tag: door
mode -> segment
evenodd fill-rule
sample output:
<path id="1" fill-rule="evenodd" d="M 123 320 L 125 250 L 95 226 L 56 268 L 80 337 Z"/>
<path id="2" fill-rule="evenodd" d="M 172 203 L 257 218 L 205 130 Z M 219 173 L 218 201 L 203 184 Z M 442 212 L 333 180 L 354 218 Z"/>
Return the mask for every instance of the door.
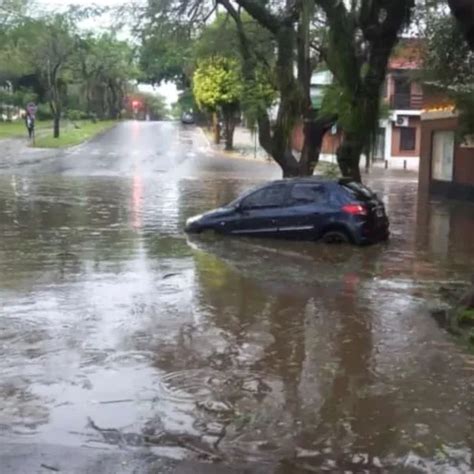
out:
<path id="1" fill-rule="evenodd" d="M 454 144 L 455 140 L 454 131 L 437 131 L 433 133 L 432 154 L 432 179 L 443 181 L 453 181 L 454 157 Z"/>
<path id="2" fill-rule="evenodd" d="M 376 138 L 374 146 L 374 160 L 384 160 L 385 158 L 385 138 L 386 132 L 385 128 L 379 128 L 377 132 Z"/>
<path id="3" fill-rule="evenodd" d="M 290 207 L 285 225 L 280 225 L 279 230 L 282 236 L 297 238 L 311 239 L 316 238 L 325 221 L 328 211 L 328 193 L 324 185 L 317 183 L 297 183 L 291 188 L 289 196 Z"/>
<path id="4" fill-rule="evenodd" d="M 236 214 L 236 218 L 232 225 L 232 229 L 231 233 L 241 235 L 264 236 L 275 237 L 278 233 L 278 227 L 279 221 L 284 215 L 287 202 L 287 186 L 284 184 L 276 184 L 259 190 L 244 198 L 240 203 Z"/>

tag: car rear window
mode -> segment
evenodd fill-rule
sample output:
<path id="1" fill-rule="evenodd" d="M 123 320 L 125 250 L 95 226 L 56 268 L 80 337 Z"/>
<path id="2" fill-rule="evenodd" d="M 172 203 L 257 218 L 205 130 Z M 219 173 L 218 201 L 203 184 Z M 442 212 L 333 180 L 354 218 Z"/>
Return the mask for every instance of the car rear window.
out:
<path id="1" fill-rule="evenodd" d="M 367 187 L 360 183 L 356 182 L 344 182 L 340 185 L 354 197 L 361 200 L 370 200 L 374 198 L 375 194 Z"/>
<path id="2" fill-rule="evenodd" d="M 288 188 L 283 184 L 276 184 L 271 186 L 266 187 L 255 192 L 242 199 L 241 204 L 242 208 L 253 208 L 276 207 L 284 205 Z"/>
<path id="3" fill-rule="evenodd" d="M 293 202 L 302 203 L 311 203 L 326 202 L 326 195 L 324 187 L 320 185 L 310 184 L 297 184 L 292 187 L 290 198 Z"/>

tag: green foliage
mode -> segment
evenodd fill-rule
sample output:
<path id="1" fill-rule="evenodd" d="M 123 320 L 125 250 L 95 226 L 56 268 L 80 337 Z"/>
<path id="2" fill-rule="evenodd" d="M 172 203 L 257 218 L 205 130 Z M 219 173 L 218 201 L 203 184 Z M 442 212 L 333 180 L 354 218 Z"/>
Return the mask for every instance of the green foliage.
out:
<path id="1" fill-rule="evenodd" d="M 366 129 L 367 124 L 363 116 L 358 114 L 360 110 L 353 107 L 351 99 L 352 95 L 338 84 L 335 83 L 325 88 L 320 113 L 324 116 L 329 116 L 336 115 L 338 118 L 338 123 L 346 132 L 359 133 Z M 379 105 L 379 119 L 387 118 L 389 114 L 389 107 L 384 103 Z"/>
<path id="2" fill-rule="evenodd" d="M 434 15 L 428 18 L 428 22 L 426 30 L 427 44 L 424 56 L 425 75 L 426 79 L 435 81 L 446 87 L 450 87 L 463 86 L 474 82 L 473 76 L 474 64 L 474 54 L 470 51 L 456 22 L 451 16 L 446 14 L 442 15 Z"/>
<path id="3" fill-rule="evenodd" d="M 257 23 L 251 16 L 244 12 L 241 15 L 243 27 L 248 40 L 254 45 L 254 51 L 260 60 L 255 69 L 252 79 L 246 79 L 242 77 L 241 94 L 239 98 L 240 107 L 246 119 L 247 125 L 253 129 L 259 116 L 264 112 L 276 101 L 277 95 L 273 82 L 272 73 L 275 61 L 274 46 L 274 41 L 268 31 Z M 226 58 L 235 62 L 242 71 L 244 67 L 244 60 L 241 55 L 241 48 L 239 36 L 235 22 L 229 15 L 220 13 L 212 23 L 204 28 L 194 46 L 193 55 L 197 62 L 215 57 Z"/>
<path id="4" fill-rule="evenodd" d="M 38 120 L 52 120 L 53 116 L 51 109 L 49 105 L 50 104 L 48 104 L 42 103 L 38 104 L 37 114 L 36 116 Z"/>
<path id="5" fill-rule="evenodd" d="M 57 118 L 65 114 L 81 118 L 96 116 L 103 118 L 119 116 L 126 96 L 130 88 L 130 81 L 137 78 L 139 74 L 135 61 L 134 48 L 126 42 L 117 40 L 114 33 L 93 35 L 84 31 L 79 25 L 83 20 L 103 13 L 103 8 L 90 8 L 70 7 L 60 13 L 43 13 L 34 9 L 31 2 L 24 0 L 0 0 L 1 5 L 7 4 L 9 13 L 8 18 L 0 16 L 0 87 L 0 104 L 23 108 L 29 101 L 42 102 L 38 112 L 38 118 L 51 119 L 54 114 Z"/>
<path id="6" fill-rule="evenodd" d="M 192 50 L 193 44 L 189 28 L 174 22 L 170 22 L 145 28 L 142 32 L 142 40 L 139 63 L 142 73 L 142 79 L 152 84 L 159 84 L 166 81 L 175 82 L 181 89 L 186 87 L 190 82 L 192 74 L 192 65 L 193 61 Z"/>
<path id="7" fill-rule="evenodd" d="M 95 122 L 89 121 L 85 121 L 73 126 L 71 125 L 63 129 L 63 132 L 60 138 L 54 138 L 50 135 L 46 136 L 46 135 L 37 136 L 35 143 L 35 147 L 42 148 L 62 148 L 74 146 L 92 138 L 100 133 L 104 132 L 117 124 L 117 121 L 101 121 Z"/>
<path id="8" fill-rule="evenodd" d="M 0 122 L 0 139 L 6 139 L 10 138 L 23 137 L 27 136 L 27 132 L 24 120 L 20 119 L 15 121 L 9 122 Z M 47 122 L 42 122 L 37 120 L 35 125 L 36 131 L 45 130 L 51 124 Z"/>
<path id="9" fill-rule="evenodd" d="M 71 59 L 70 66 L 72 73 L 72 79 L 80 86 L 76 92 L 80 96 L 79 104 L 81 108 L 86 110 L 89 114 L 93 113 L 102 118 L 117 118 L 121 111 L 125 97 L 130 89 L 129 82 L 139 77 L 139 72 L 135 63 L 134 52 L 127 42 L 118 40 L 113 34 L 107 33 L 96 36 L 88 35 L 79 39 L 75 53 Z"/>
<path id="10" fill-rule="evenodd" d="M 212 111 L 216 111 L 219 107 L 238 104 L 242 93 L 243 85 L 241 73 L 238 62 L 235 60 L 219 57 L 213 57 L 201 62 L 195 72 L 193 78 L 193 90 L 196 101 L 200 108 Z"/>
<path id="11" fill-rule="evenodd" d="M 277 92 L 266 72 L 260 69 L 256 71 L 254 80 L 248 80 L 244 82 L 242 92 L 241 105 L 249 128 L 254 129 L 258 118 L 261 114 L 269 109 L 275 102 L 278 96 Z"/>
<path id="12" fill-rule="evenodd" d="M 33 90 L 26 88 L 19 88 L 15 91 L 12 91 L 0 89 L 0 104 L 9 105 L 18 107 L 23 108 L 27 103 L 32 102 L 36 102 L 38 98 L 37 94 Z"/>
<path id="13" fill-rule="evenodd" d="M 88 117 L 86 112 L 79 110 L 69 109 L 67 112 L 67 117 L 69 120 L 74 122 L 82 120 L 86 120 Z"/>
<path id="14" fill-rule="evenodd" d="M 474 327 L 474 308 L 470 308 L 472 309 L 463 309 L 459 311 L 457 319 L 459 326 L 469 326 Z"/>
<path id="15" fill-rule="evenodd" d="M 200 33 L 198 39 L 194 42 L 193 53 L 193 58 L 197 61 L 215 56 L 237 59 L 242 65 L 243 61 L 241 54 L 240 40 L 235 22 L 228 14 L 220 13 L 211 24 L 205 26 Z M 273 38 L 267 30 L 258 24 L 251 16 L 242 11 L 241 16 L 244 31 L 247 38 L 254 48 L 254 52 L 263 66 L 271 66 L 274 62 L 275 52 L 275 46 Z"/>
<path id="16" fill-rule="evenodd" d="M 426 31 L 427 43 L 424 56 L 425 70 L 423 76 L 425 82 L 437 88 L 452 98 L 460 113 L 462 129 L 461 134 L 474 134 L 474 53 L 469 48 L 455 20 L 447 14 L 441 15 L 437 14 L 428 18 Z"/>
<path id="17" fill-rule="evenodd" d="M 221 57 L 232 58 L 238 61 L 240 60 L 240 46 L 235 23 L 228 15 L 223 14 L 219 14 L 215 20 L 211 24 L 204 27 L 193 47 L 193 59 L 197 61 L 201 61 L 210 57 L 218 56 Z"/>

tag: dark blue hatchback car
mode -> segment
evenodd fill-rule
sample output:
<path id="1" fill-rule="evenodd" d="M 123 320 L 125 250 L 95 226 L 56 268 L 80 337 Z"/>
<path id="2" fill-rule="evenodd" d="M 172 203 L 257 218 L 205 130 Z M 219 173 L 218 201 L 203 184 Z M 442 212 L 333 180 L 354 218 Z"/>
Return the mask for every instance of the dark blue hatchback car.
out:
<path id="1" fill-rule="evenodd" d="M 367 187 L 359 183 L 348 180 L 335 181 L 312 177 L 283 180 L 272 182 L 246 193 L 231 203 L 221 208 L 188 219 L 185 230 L 191 233 L 199 233 L 210 230 L 224 234 L 286 238 L 286 239 L 321 240 L 328 243 L 341 243 L 368 244 L 386 240 L 389 236 L 389 223 L 382 201 Z"/>

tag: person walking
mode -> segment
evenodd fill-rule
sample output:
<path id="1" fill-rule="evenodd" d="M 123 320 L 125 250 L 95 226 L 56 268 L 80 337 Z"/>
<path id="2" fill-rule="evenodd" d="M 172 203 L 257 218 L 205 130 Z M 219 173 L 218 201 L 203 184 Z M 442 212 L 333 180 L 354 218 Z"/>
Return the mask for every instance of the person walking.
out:
<path id="1" fill-rule="evenodd" d="M 33 115 L 27 110 L 26 112 L 25 119 L 26 128 L 27 128 L 29 136 L 29 139 L 32 139 L 34 136 L 35 119 Z"/>

